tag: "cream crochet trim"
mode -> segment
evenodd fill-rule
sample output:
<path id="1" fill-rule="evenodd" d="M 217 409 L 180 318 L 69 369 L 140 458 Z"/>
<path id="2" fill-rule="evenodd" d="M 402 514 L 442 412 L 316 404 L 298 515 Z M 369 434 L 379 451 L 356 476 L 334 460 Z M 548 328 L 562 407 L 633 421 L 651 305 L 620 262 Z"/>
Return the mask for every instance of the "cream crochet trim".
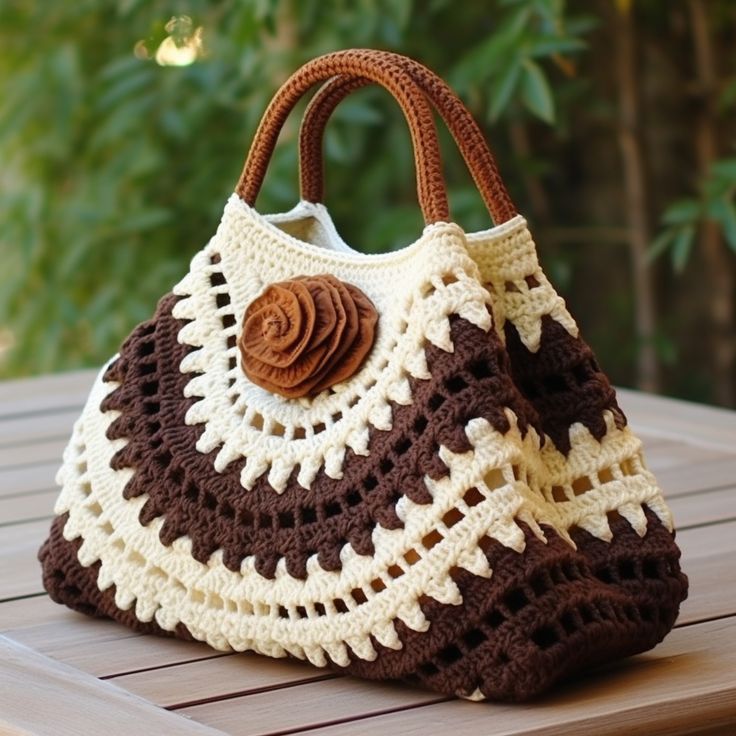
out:
<path id="1" fill-rule="evenodd" d="M 378 256 L 333 252 L 298 241 L 279 230 L 233 195 L 226 207 L 220 228 L 207 246 L 194 257 L 189 273 L 173 290 L 184 298 L 175 305 L 173 317 L 191 321 L 179 332 L 179 342 L 198 348 L 182 361 L 181 371 L 195 373 L 185 390 L 186 397 L 201 397 L 187 412 L 186 424 L 205 424 L 196 448 L 204 454 L 219 448 L 214 467 L 221 473 L 234 459 L 247 458 L 240 481 L 248 489 L 266 471 L 270 485 L 280 493 L 296 465 L 298 482 L 307 489 L 322 466 L 329 477 L 339 479 L 347 446 L 360 455 L 368 454 L 369 425 L 382 430 L 392 429 L 391 402 L 408 405 L 412 400 L 408 378 L 429 378 L 424 349 L 427 342 L 451 353 L 449 314 L 456 314 L 486 331 L 491 328 L 488 294 L 478 282 L 478 268 L 467 255 L 463 232 L 455 225 L 440 224 L 428 227 L 417 243 L 396 253 Z M 247 381 L 239 365 L 240 357 L 235 341 L 246 306 L 260 294 L 266 284 L 304 274 L 312 275 L 330 272 L 359 287 L 374 303 L 380 316 L 377 337 L 368 361 L 351 379 L 312 399 L 286 400 Z"/>

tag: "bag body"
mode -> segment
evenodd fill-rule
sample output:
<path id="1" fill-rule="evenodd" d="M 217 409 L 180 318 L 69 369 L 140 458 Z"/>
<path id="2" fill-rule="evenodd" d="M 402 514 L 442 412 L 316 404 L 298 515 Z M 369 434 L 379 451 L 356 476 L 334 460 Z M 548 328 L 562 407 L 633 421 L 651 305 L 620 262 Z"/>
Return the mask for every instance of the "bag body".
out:
<path id="1" fill-rule="evenodd" d="M 648 649 L 670 630 L 686 591 L 668 509 L 604 378 L 561 300 L 542 273 L 525 221 L 503 202 L 502 222 L 487 232 L 468 236 L 448 218 L 431 110 L 403 56 L 355 49 L 322 57 L 302 68 L 283 86 L 265 115 L 240 182 L 211 241 L 194 257 L 189 271 L 100 372 L 70 441 L 58 479 L 62 488 L 49 538 L 40 552 L 46 588 L 54 599 L 83 612 L 112 618 L 138 630 L 203 640 L 215 648 L 300 658 L 370 678 L 407 678 L 444 693 L 479 699 L 526 699 L 583 667 Z M 252 206 L 281 124 L 306 87 L 341 76 L 381 83 L 397 97 L 409 120 L 416 154 L 419 198 L 428 225 L 415 243 L 395 253 L 366 257 L 341 243 L 323 206 L 304 203 L 291 215 L 264 217 Z"/>

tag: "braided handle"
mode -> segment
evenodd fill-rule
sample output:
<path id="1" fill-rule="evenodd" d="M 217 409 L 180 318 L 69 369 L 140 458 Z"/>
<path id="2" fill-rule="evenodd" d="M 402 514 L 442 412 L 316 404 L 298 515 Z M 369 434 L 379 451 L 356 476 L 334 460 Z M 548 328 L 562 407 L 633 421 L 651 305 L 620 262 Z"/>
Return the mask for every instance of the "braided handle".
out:
<path id="1" fill-rule="evenodd" d="M 440 148 L 431 108 L 424 95 L 401 64 L 401 56 L 365 49 L 353 49 L 324 55 L 309 62 L 294 73 L 279 89 L 266 110 L 254 138 L 235 192 L 251 207 L 255 202 L 282 127 L 292 109 L 305 93 L 316 84 L 343 75 L 362 78 L 385 87 L 399 103 L 408 122 L 414 149 L 419 203 L 427 224 L 449 220 L 449 209 L 442 168 Z"/>
<path id="2" fill-rule="evenodd" d="M 494 157 L 486 142 L 482 132 L 469 111 L 446 83 L 425 66 L 409 58 L 383 52 L 374 53 L 392 57 L 410 74 L 416 84 L 431 101 L 445 122 L 457 144 L 495 224 L 499 224 L 512 218 L 518 213 L 502 180 Z M 367 77 L 343 76 L 332 80 L 324 85 L 312 99 L 305 113 L 300 130 L 300 183 L 302 199 L 313 202 L 322 202 L 324 186 L 322 152 L 322 142 L 327 123 L 336 106 L 350 93 L 371 83 Z"/>

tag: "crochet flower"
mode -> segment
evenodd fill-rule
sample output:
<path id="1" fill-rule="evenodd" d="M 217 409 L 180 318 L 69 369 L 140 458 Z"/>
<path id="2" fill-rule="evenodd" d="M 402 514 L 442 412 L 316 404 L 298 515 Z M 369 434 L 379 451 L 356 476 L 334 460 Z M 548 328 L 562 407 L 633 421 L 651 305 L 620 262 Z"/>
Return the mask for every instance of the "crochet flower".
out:
<path id="1" fill-rule="evenodd" d="M 361 290 L 330 275 L 302 277 L 269 285 L 246 309 L 239 344 L 244 372 L 253 383 L 287 398 L 312 396 L 354 374 L 372 347 L 378 315 L 373 304 Z"/>

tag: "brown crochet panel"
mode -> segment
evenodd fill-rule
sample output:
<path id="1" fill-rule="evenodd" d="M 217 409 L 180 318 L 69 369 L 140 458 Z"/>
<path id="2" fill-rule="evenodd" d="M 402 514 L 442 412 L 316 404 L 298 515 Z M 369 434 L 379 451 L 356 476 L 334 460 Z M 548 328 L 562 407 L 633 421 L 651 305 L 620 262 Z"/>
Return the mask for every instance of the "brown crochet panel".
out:
<path id="1" fill-rule="evenodd" d="M 386 649 L 373 638 L 372 643 L 379 656 L 371 663 L 351 655 L 351 664 L 341 670 L 367 678 L 402 678 L 423 684 L 439 692 L 471 695 L 477 690 L 490 699 L 525 700 L 545 690 L 567 674 L 609 660 L 647 650 L 660 641 L 670 629 L 677 614 L 686 581 L 679 571 L 678 552 L 672 548 L 671 535 L 649 511 L 649 529 L 642 540 L 623 519 L 616 523 L 614 539 L 610 544 L 580 534 L 577 539 L 580 549 L 577 553 L 548 526 L 544 529 L 548 542 L 542 542 L 523 525 L 527 548 L 520 554 L 485 536 L 480 544 L 494 572 L 490 581 L 460 568 L 452 570 L 453 579 L 462 593 L 462 605 L 441 604 L 427 596 L 419 604 L 431 625 L 425 633 L 410 630 L 399 619 L 394 622 L 403 646 L 400 650 Z M 56 518 L 51 533 L 39 555 L 44 568 L 44 584 L 53 600 L 86 614 L 109 617 L 143 633 L 169 634 L 153 623 L 136 620 L 134 609 L 122 610 L 115 604 L 115 587 L 100 592 L 96 584 L 99 562 L 87 568 L 80 567 L 76 554 L 81 540 L 69 542 L 61 536 L 66 516 Z M 181 623 L 173 634 L 179 638 L 192 639 Z"/>
<path id="2" fill-rule="evenodd" d="M 508 372 L 508 360 L 494 332 L 487 333 L 457 316 L 451 317 L 451 333 L 455 349 L 452 354 L 430 345 L 425 349 L 431 379 L 410 381 L 414 401 L 410 406 L 392 405 L 393 427 L 390 432 L 370 428 L 369 456 L 357 456 L 348 447 L 342 480 L 333 480 L 321 470 L 308 490 L 298 485 L 294 471 L 283 493 L 277 494 L 263 475 L 249 491 L 239 483 L 244 460 L 232 463 L 220 474 L 213 468 L 217 449 L 205 455 L 194 448 L 204 428 L 200 425 L 187 426 L 184 417 L 194 400 L 184 398 L 184 390 L 192 375 L 179 372 L 179 363 L 192 348 L 178 344 L 176 337 L 184 323 L 170 315 L 177 296 L 163 297 L 153 319 L 139 326 L 129 337 L 104 379 L 122 384 L 103 401 L 102 410 L 122 412 L 108 430 L 108 439 L 127 439 L 127 445 L 114 456 L 113 468 L 132 468 L 136 471 L 125 489 L 125 498 L 149 495 L 139 517 L 142 525 L 164 516 L 160 539 L 167 546 L 180 536 L 190 536 L 194 558 L 205 563 L 211 554 L 222 547 L 224 565 L 238 572 L 244 557 L 254 554 L 259 574 L 273 578 L 279 560 L 283 557 L 290 575 L 305 578 L 307 559 L 317 553 L 320 565 L 327 570 L 340 570 L 340 549 L 349 542 L 359 554 L 373 555 L 372 533 L 377 524 L 392 530 L 403 526 L 394 509 L 402 494 L 423 505 L 433 501 L 424 482 L 425 475 L 438 480 L 449 472 L 438 454 L 440 444 L 459 454 L 472 449 L 463 428 L 471 418 L 484 417 L 502 434 L 510 430 L 504 407 L 514 410 L 521 432 L 537 420 L 533 409 L 518 395 Z"/>
<path id="3" fill-rule="evenodd" d="M 566 456 L 571 450 L 569 429 L 574 423 L 582 423 L 599 442 L 607 432 L 604 416 L 606 410 L 611 411 L 617 428 L 626 427 L 626 419 L 617 402 L 615 391 L 605 374 L 600 370 L 592 350 L 582 338 L 573 336 L 560 324 L 547 314 L 542 319 L 540 348 L 533 353 L 524 346 L 513 323 L 506 321 L 504 328 L 511 372 L 516 387 L 536 410 L 543 430 L 551 439 L 557 449 Z"/>

